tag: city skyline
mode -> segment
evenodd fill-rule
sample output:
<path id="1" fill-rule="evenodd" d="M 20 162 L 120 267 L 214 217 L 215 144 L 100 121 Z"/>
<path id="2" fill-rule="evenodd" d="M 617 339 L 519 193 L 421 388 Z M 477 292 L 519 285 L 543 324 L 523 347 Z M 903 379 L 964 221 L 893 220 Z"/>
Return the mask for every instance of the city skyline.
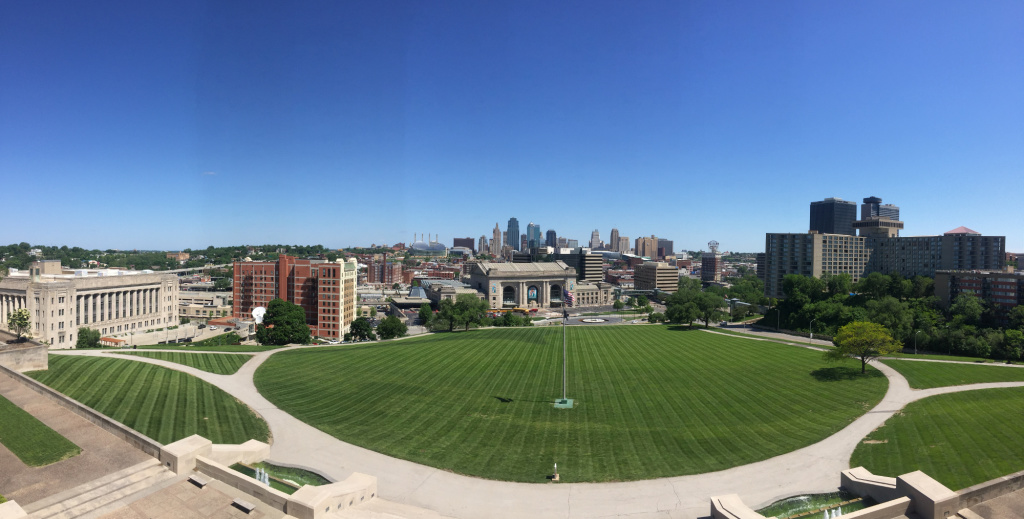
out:
<path id="1" fill-rule="evenodd" d="M 1006 235 L 1006 251 L 1024 252 L 1024 237 L 1012 216 L 1024 175 L 1024 66 L 1024 4 L 935 2 L 770 5 L 649 3 L 640 5 L 583 2 L 494 4 L 447 2 L 426 5 L 205 3 L 188 1 L 171 4 L 6 2 L 0 8 L 0 170 L 4 190 L 26 201 L 24 224 L 0 229 L 0 243 L 162 250 L 265 243 L 321 244 L 333 248 L 408 241 L 414 233 L 438 234 L 445 244 L 457 237 L 492 236 L 492 224 L 516 217 L 585 244 L 592 230 L 671 239 L 678 250 L 702 250 L 714 238 L 726 251 L 763 251 L 765 232 L 807 232 L 807 204 L 833 196 L 856 202 L 873 195 L 900 207 L 904 236 L 940 234 L 963 225 L 987 235 Z"/>

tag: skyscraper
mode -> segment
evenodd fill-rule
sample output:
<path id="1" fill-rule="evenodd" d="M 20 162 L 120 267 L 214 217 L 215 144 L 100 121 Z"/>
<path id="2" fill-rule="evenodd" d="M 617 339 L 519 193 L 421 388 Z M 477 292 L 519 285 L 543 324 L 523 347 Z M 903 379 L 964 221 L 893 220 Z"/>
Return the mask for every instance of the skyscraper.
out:
<path id="1" fill-rule="evenodd" d="M 861 219 L 865 220 L 871 217 L 887 217 L 893 220 L 900 220 L 900 212 L 899 207 L 891 204 L 881 204 L 882 199 L 877 197 L 868 197 L 863 199 L 863 203 L 861 206 Z"/>
<path id="2" fill-rule="evenodd" d="M 557 247 L 557 234 L 555 230 L 549 229 L 546 233 L 545 245 L 549 247 Z"/>
<path id="3" fill-rule="evenodd" d="M 520 233 L 518 220 L 514 217 L 513 217 L 508 220 L 507 229 L 507 240 L 506 245 L 511 246 L 513 250 L 520 250 L 520 245 L 519 241 Z"/>
<path id="4" fill-rule="evenodd" d="M 612 228 L 610 234 L 608 245 L 609 249 L 614 252 L 624 252 L 619 249 L 619 230 L 616 228 Z"/>
<path id="5" fill-rule="evenodd" d="M 674 244 L 672 240 L 662 239 L 659 238 L 657 247 L 663 251 L 660 255 L 661 257 L 670 256 L 674 256 Z"/>
<path id="6" fill-rule="evenodd" d="M 654 235 L 648 238 L 646 237 L 637 238 L 635 242 L 635 254 L 642 257 L 655 258 L 657 254 L 658 238 Z"/>
<path id="7" fill-rule="evenodd" d="M 527 249 L 533 249 L 541 246 L 541 233 L 540 226 L 532 222 L 530 222 L 527 227 Z"/>
<path id="8" fill-rule="evenodd" d="M 492 232 L 492 239 L 490 245 L 490 254 L 495 257 L 499 256 L 501 252 L 502 243 L 503 237 L 502 232 L 499 227 L 497 221 L 495 227 Z"/>
<path id="9" fill-rule="evenodd" d="M 601 245 L 601 241 L 599 237 L 599 232 L 596 228 L 591 234 L 590 243 L 590 249 L 598 249 Z"/>
<path id="10" fill-rule="evenodd" d="M 810 219 L 809 230 L 824 234 L 856 235 L 853 224 L 856 219 L 856 204 L 851 201 L 845 201 L 839 198 L 827 198 L 823 201 L 811 202 L 810 207 Z"/>
<path id="11" fill-rule="evenodd" d="M 479 238 L 477 250 L 474 252 L 478 254 L 483 254 L 488 252 L 489 248 L 488 247 L 488 243 L 487 239 L 485 235 L 481 235 Z"/>

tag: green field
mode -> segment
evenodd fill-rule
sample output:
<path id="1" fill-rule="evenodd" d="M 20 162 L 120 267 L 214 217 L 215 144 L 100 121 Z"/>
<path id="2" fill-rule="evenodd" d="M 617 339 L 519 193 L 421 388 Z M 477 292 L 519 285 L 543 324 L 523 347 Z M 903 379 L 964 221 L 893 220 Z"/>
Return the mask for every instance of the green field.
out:
<path id="1" fill-rule="evenodd" d="M 900 413 L 890 418 L 885 425 L 870 434 L 866 440 L 879 443 L 862 443 L 854 450 L 850 466 L 863 466 L 873 473 L 893 477 L 917 470 L 922 470 L 954 491 L 1024 469 L 1024 450 L 1020 446 L 1024 429 L 1024 388 L 975 390 L 934 396 L 910 404 Z"/>
<path id="2" fill-rule="evenodd" d="M 78 446 L 2 396 L 0 396 L 0 442 L 18 457 L 26 465 L 35 467 L 48 465 L 79 454 L 81 450 Z"/>
<path id="3" fill-rule="evenodd" d="M 709 472 L 765 459 L 815 443 L 842 428 L 881 400 L 888 383 L 876 369 L 861 377 L 859 367 L 829 366 L 822 361 L 820 352 L 663 326 L 570 327 L 568 396 L 577 400 L 573 410 L 553 410 L 552 401 L 561 394 L 561 332 L 559 328 L 485 330 L 428 336 L 393 343 L 296 350 L 275 354 L 256 371 L 255 382 L 261 393 L 282 409 L 340 439 L 396 457 L 460 473 L 501 480 L 542 482 L 558 461 L 562 481 L 620 481 Z"/>
<path id="4" fill-rule="evenodd" d="M 233 345 L 197 346 L 191 346 L 184 343 L 179 345 L 153 345 L 137 346 L 141 350 L 154 350 L 177 351 L 187 352 L 191 351 L 196 352 L 260 352 L 278 349 L 285 346 Z"/>
<path id="5" fill-rule="evenodd" d="M 177 371 L 149 364 L 129 360 L 75 356 L 49 355 L 49 370 L 26 373 L 39 381 L 131 428 L 163 444 L 167 444 L 194 434 L 204 436 L 216 444 L 239 444 L 251 439 L 268 441 L 268 425 L 247 407 L 220 389 L 193 376 Z"/>
<path id="6" fill-rule="evenodd" d="M 882 362 L 901 373 L 908 381 L 911 388 L 919 389 L 979 383 L 1000 382 L 1024 382 L 1024 367 L 1013 367 L 993 365 L 983 365 L 914 361 L 892 360 L 886 360 Z"/>
<path id="7" fill-rule="evenodd" d="M 138 356 L 177 363 L 212 373 L 229 375 L 236 373 L 243 364 L 253 357 L 249 355 L 200 353 L 161 351 L 150 351 L 140 352 L 134 351 L 132 352 L 120 352 L 120 354 Z"/>

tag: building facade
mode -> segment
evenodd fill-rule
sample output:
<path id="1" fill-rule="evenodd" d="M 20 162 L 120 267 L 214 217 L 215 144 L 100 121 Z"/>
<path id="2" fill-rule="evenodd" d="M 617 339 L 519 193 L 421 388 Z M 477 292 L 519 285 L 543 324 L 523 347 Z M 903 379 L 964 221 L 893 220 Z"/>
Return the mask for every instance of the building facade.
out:
<path id="1" fill-rule="evenodd" d="M 540 247 L 542 243 L 540 226 L 532 222 L 530 222 L 527 227 L 527 231 L 526 235 L 527 239 L 526 246 L 526 250 L 531 250 Z"/>
<path id="2" fill-rule="evenodd" d="M 1016 271 L 1012 268 L 996 270 L 943 270 L 935 273 L 935 295 L 946 309 L 960 294 L 970 294 L 980 298 L 990 307 L 994 309 L 996 317 L 1006 324 L 1008 311 L 1024 303 L 1024 273 Z"/>
<path id="3" fill-rule="evenodd" d="M 599 230 L 595 229 L 592 233 L 590 238 L 589 247 L 592 249 L 597 249 L 601 247 L 602 243 L 600 239 Z"/>
<path id="4" fill-rule="evenodd" d="M 508 220 L 507 227 L 507 240 L 505 245 L 511 246 L 514 250 L 521 250 L 520 239 L 520 232 L 518 220 L 514 217 L 513 217 Z"/>
<path id="5" fill-rule="evenodd" d="M 827 198 L 822 201 L 812 202 L 810 206 L 810 213 L 809 230 L 822 234 L 833 234 L 856 235 L 853 225 L 857 215 L 857 208 L 855 202 L 842 200 L 841 198 Z"/>
<path id="6" fill-rule="evenodd" d="M 635 255 L 648 258 L 656 258 L 657 254 L 658 240 L 656 236 L 652 235 L 649 237 L 641 237 L 636 239 L 635 244 Z"/>
<path id="7" fill-rule="evenodd" d="M 28 332 L 33 338 L 54 348 L 74 348 L 79 327 L 86 327 L 98 331 L 105 336 L 119 335 L 179 324 L 178 311 L 178 280 L 176 274 L 155 272 L 150 270 L 137 271 L 114 269 L 89 270 L 85 269 L 64 269 L 58 260 L 45 260 L 32 263 L 28 271 L 12 270 L 0 283 L 0 328 L 7 329 L 7 313 L 23 308 L 29 310 L 31 325 Z"/>
<path id="8" fill-rule="evenodd" d="M 492 231 L 492 238 L 491 240 L 489 254 L 494 257 L 498 257 L 500 255 L 502 246 L 502 232 L 499 227 L 497 221 L 495 227 Z"/>
<path id="9" fill-rule="evenodd" d="M 545 245 L 549 247 L 558 247 L 558 239 L 556 231 L 552 229 L 548 229 L 546 233 L 545 240 Z"/>
<path id="10" fill-rule="evenodd" d="M 366 265 L 367 283 L 372 284 L 381 284 L 390 285 L 403 282 L 402 274 L 403 266 L 401 263 L 389 262 L 373 262 Z"/>
<path id="11" fill-rule="evenodd" d="M 634 288 L 637 290 L 658 290 L 666 292 L 673 293 L 678 289 L 679 281 L 679 272 L 677 268 L 671 266 L 664 262 L 646 262 L 634 268 Z"/>
<path id="12" fill-rule="evenodd" d="M 701 279 L 702 283 L 713 283 L 721 281 L 722 261 L 721 255 L 715 251 L 711 251 L 702 255 L 701 266 Z"/>
<path id="13" fill-rule="evenodd" d="M 472 238 L 467 237 L 465 238 L 453 238 L 453 247 L 463 247 L 475 251 L 475 244 Z"/>
<path id="14" fill-rule="evenodd" d="M 885 217 L 895 221 L 900 220 L 900 211 L 899 207 L 891 204 L 882 204 L 882 199 L 877 197 L 868 197 L 863 199 L 861 207 L 861 220 L 866 220 L 872 217 Z"/>
<path id="15" fill-rule="evenodd" d="M 608 245 L 607 248 L 614 252 L 626 252 L 619 249 L 619 244 L 620 234 L 618 228 L 612 228 L 610 232 Z"/>
<path id="16" fill-rule="evenodd" d="M 212 319 L 231 315 L 233 311 L 230 301 L 232 292 L 214 292 L 183 290 L 179 292 L 178 318 L 186 318 L 193 322 L 199 322 L 204 323 Z"/>
<path id="17" fill-rule="evenodd" d="M 233 317 L 241 319 L 250 318 L 253 309 L 260 306 L 266 307 L 274 299 L 282 299 L 301 306 L 305 312 L 306 322 L 314 336 L 328 338 L 341 338 L 348 332 L 355 315 L 357 263 L 354 258 L 345 261 L 329 262 L 322 260 L 299 259 L 282 254 L 276 262 L 234 262 Z"/>
<path id="18" fill-rule="evenodd" d="M 664 239 L 658 239 L 658 243 L 657 247 L 659 252 L 659 257 L 663 258 L 669 256 L 674 256 L 674 243 L 672 240 Z"/>

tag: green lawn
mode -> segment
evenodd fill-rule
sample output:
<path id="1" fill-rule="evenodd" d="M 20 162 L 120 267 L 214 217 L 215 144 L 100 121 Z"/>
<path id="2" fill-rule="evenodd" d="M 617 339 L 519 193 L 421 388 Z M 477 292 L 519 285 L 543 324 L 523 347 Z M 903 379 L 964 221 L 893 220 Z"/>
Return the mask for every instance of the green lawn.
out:
<path id="1" fill-rule="evenodd" d="M 233 345 L 197 346 L 190 346 L 185 344 L 176 345 L 153 345 L 137 346 L 141 350 L 158 350 L 187 352 L 191 351 L 208 352 L 262 352 L 282 348 L 283 346 Z"/>
<path id="2" fill-rule="evenodd" d="M 218 388 L 195 377 L 181 372 L 149 364 L 122 359 L 49 355 L 49 370 L 30 372 L 28 375 L 78 401 L 135 430 L 163 444 L 167 444 L 194 434 L 204 436 L 216 444 L 239 444 L 251 439 L 268 441 L 268 425 L 246 406 Z"/>
<path id="3" fill-rule="evenodd" d="M 135 351 L 131 352 L 120 352 L 121 354 L 138 356 L 167 361 L 185 365 L 201 370 L 217 374 L 234 374 L 246 362 L 251 359 L 251 355 L 199 353 L 160 351 Z"/>
<path id="4" fill-rule="evenodd" d="M 35 467 L 48 465 L 79 454 L 82 449 L 4 397 L 0 395 L 0 442 L 18 457 L 26 465 Z"/>
<path id="5" fill-rule="evenodd" d="M 954 361 L 978 363 L 990 363 L 1005 362 L 1005 360 L 973 357 L 942 355 L 913 354 L 911 353 L 894 353 L 896 354 L 886 355 L 887 358 L 923 359 L 930 360 L 937 360 Z"/>
<path id="6" fill-rule="evenodd" d="M 993 365 L 982 365 L 930 362 L 921 362 L 897 360 L 883 360 L 882 362 L 901 373 L 908 381 L 911 388 L 919 389 L 979 383 L 998 382 L 1024 382 L 1024 367 L 1013 367 Z"/>
<path id="7" fill-rule="evenodd" d="M 543 482 L 557 461 L 563 481 L 624 481 L 715 471 L 776 456 L 816 442 L 836 432 L 879 402 L 888 384 L 876 369 L 861 377 L 858 368 L 824 364 L 820 352 L 663 326 L 571 327 L 569 331 L 568 396 L 577 400 L 573 410 L 553 410 L 552 401 L 561 394 L 561 328 L 501 329 L 435 335 L 392 343 L 297 350 L 275 354 L 256 371 L 255 383 L 263 395 L 289 413 L 345 441 L 391 455 L 459 473 L 501 480 Z"/>
<path id="8" fill-rule="evenodd" d="M 1024 429 L 1024 388 L 975 390 L 934 396 L 910 404 L 900 413 L 888 420 L 885 425 L 870 434 L 866 440 L 879 443 L 862 443 L 854 450 L 850 466 L 863 466 L 873 473 L 893 477 L 917 470 L 922 470 L 954 491 L 1024 469 L 1024 450 L 1020 447 Z"/>

